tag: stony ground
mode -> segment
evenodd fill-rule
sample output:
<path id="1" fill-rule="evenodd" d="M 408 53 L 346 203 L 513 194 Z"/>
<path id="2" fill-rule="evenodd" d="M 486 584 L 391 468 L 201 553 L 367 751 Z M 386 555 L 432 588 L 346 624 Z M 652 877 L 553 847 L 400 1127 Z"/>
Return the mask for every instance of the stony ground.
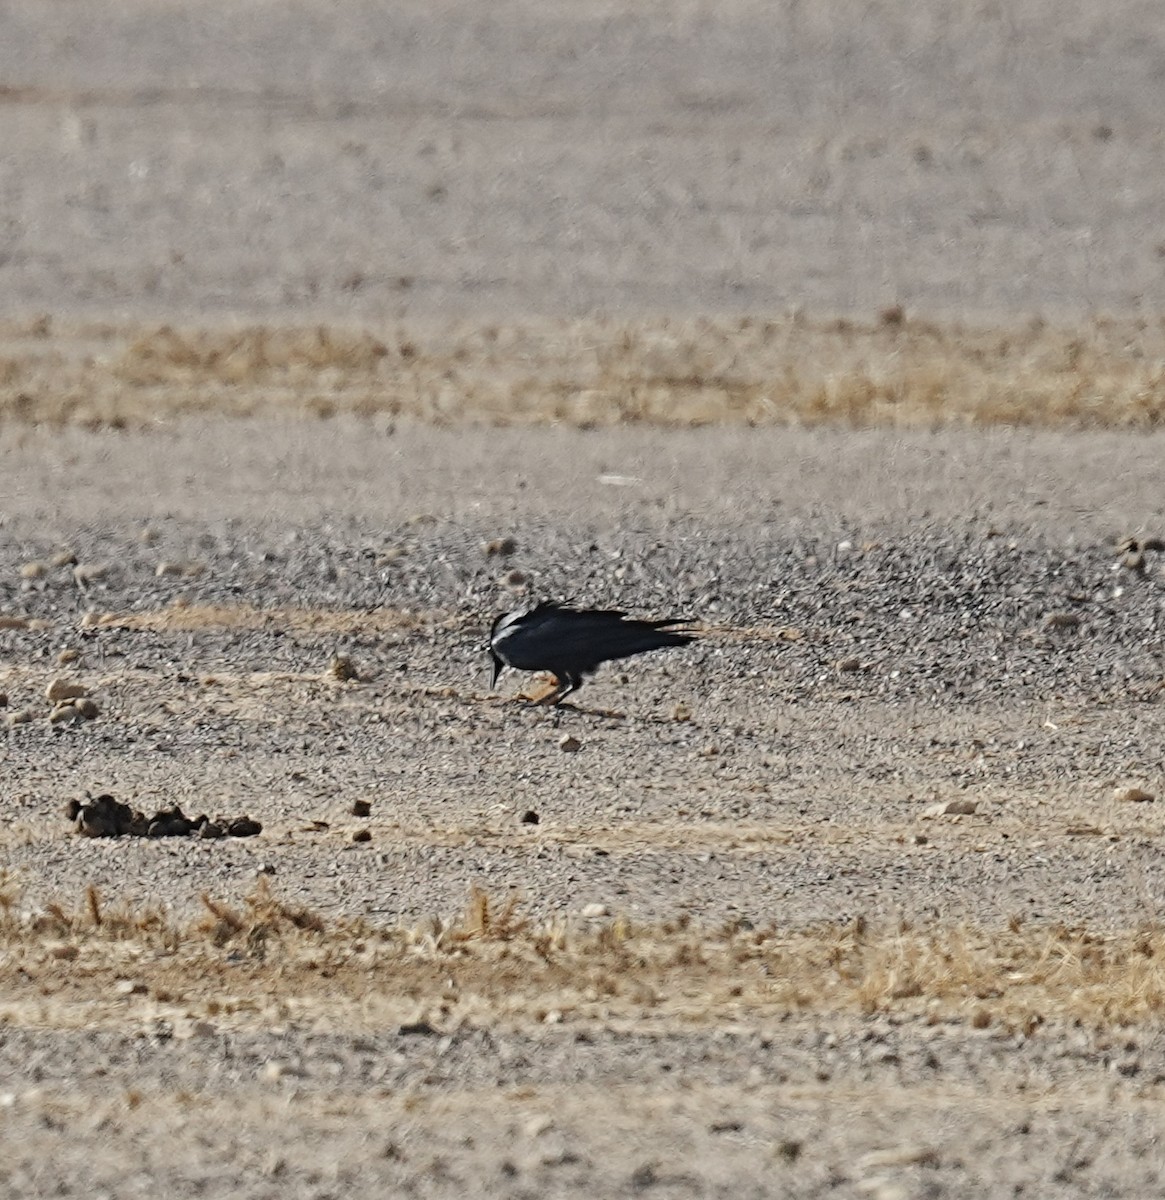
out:
<path id="1" fill-rule="evenodd" d="M 0 19 L 0 100 L 5 120 L 0 318 L 0 1194 L 15 1196 L 551 1196 L 1138 1197 L 1165 1191 L 1162 687 L 1165 565 L 1159 6 L 1154 1 L 888 4 L 535 5 L 223 4 L 116 3 L 70 10 L 13 0 Z M 496 610 L 545 594 L 692 619 L 696 645 L 606 668 L 559 712 L 519 704 L 520 677 L 490 694 L 483 637 Z M 139 809 L 257 818 L 254 838 L 81 838 L 64 805 L 106 792 Z"/>
<path id="2" fill-rule="evenodd" d="M 1 451 L 11 499 L 0 541 L 4 663 L 9 725 L 3 839 L 9 882 L 5 1122 L 22 1149 L 6 1169 L 13 1194 L 85 1184 L 114 1194 L 223 1188 L 316 1195 L 389 1187 L 429 1194 L 709 1193 L 935 1195 L 956 1191 L 1147 1195 L 1162 1178 L 1155 1103 L 1165 1074 L 1157 1017 L 1165 992 L 1154 941 L 1160 897 L 1163 552 L 1145 549 L 1138 568 L 1116 544 L 1164 528 L 1160 435 L 798 433 L 381 429 L 367 422 L 209 422 L 162 433 L 8 432 Z M 483 640 L 492 613 L 537 593 L 690 616 L 704 631 L 696 647 L 605 668 L 561 713 L 515 703 L 523 678 L 489 694 Z M 252 814 L 265 828 L 255 839 L 80 839 L 69 830 L 63 803 L 105 790 L 138 807 Z M 136 927 L 111 941 L 84 916 L 87 884 L 115 909 L 166 906 L 172 936 Z M 246 907 L 260 880 L 280 903 L 323 923 L 286 943 Z M 81 682 L 101 709 L 94 721 L 49 722 L 51 679 Z M 354 919 L 413 938 L 405 957 L 370 961 Z M 237 915 L 237 937 L 198 931 L 206 897 Z M 776 956 L 759 965 L 720 948 L 761 934 Z M 446 928 L 466 939 L 447 949 L 424 932 Z M 359 677 L 335 679 L 334 657 L 346 656 Z M 490 555 L 488 542 L 508 535 L 514 552 Z M 1156 801 L 1118 798 L 1133 786 Z"/>

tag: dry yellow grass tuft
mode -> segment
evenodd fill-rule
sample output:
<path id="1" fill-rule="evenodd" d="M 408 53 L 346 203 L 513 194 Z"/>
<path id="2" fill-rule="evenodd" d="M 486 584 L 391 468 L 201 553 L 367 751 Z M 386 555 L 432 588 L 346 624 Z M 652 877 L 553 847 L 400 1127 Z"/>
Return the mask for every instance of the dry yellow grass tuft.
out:
<path id="1" fill-rule="evenodd" d="M 0 1018 L 64 1025 L 122 1021 L 165 1012 L 254 1023 L 289 1009 L 323 1023 L 374 1026 L 421 1018 L 434 1024 L 629 1020 L 668 1028 L 764 1022 L 791 1013 L 892 1013 L 1033 1031 L 1046 1021 L 1082 1021 L 1099 1027 L 1158 1021 L 1165 1007 L 1165 930 L 1154 927 L 1102 934 L 1079 928 L 1012 925 L 1000 931 L 956 926 L 874 928 L 861 921 L 802 929 L 704 928 L 686 919 L 640 927 L 625 918 L 538 923 L 525 915 L 514 895 L 499 900 L 475 889 L 462 917 L 415 927 L 378 927 L 366 922 L 335 922 L 275 898 L 264 881 L 237 907 L 204 897 L 205 917 L 177 923 L 160 910 L 105 906 L 92 888 L 75 909 L 52 903 L 32 913 L 21 911 L 18 891 L 9 879 L 0 888 Z M 135 1014 L 126 1011 L 126 979 L 153 1007 Z"/>
<path id="2" fill-rule="evenodd" d="M 750 318 L 536 321 L 510 326 L 452 325 L 353 330 L 326 327 L 195 330 L 50 326 L 51 336 L 29 339 L 18 326 L 0 326 L 0 421 L 101 426 L 149 425 L 190 414 L 315 416 L 387 414 L 425 422 L 560 423 L 581 427 L 644 423 L 681 427 L 731 423 L 879 425 L 922 427 L 951 424 L 1147 428 L 1165 424 L 1165 323 L 1099 319 L 1077 327 L 1057 328 L 1038 321 L 994 329 L 941 325 L 896 313 L 867 322 Z"/>

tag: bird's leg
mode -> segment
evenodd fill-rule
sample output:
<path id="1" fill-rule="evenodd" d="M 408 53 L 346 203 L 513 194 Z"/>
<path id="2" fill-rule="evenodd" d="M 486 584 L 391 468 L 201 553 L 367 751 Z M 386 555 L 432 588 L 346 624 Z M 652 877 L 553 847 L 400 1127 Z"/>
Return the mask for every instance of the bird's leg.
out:
<path id="1" fill-rule="evenodd" d="M 566 696 L 580 688 L 582 680 L 579 675 L 571 673 L 564 673 L 559 680 L 553 702 L 557 707 Z"/>

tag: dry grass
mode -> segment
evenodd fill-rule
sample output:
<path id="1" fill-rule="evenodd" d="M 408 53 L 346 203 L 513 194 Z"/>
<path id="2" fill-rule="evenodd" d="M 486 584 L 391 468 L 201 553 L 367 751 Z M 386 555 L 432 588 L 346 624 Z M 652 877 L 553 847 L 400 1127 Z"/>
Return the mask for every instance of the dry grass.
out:
<path id="1" fill-rule="evenodd" d="M 477 422 L 520 424 L 559 422 L 581 427 L 638 423 L 680 426 L 732 423 L 927 427 L 947 424 L 1146 428 L 1165 424 L 1165 326 L 1161 322 L 1100 320 L 1079 327 L 1057 328 L 1036 321 L 999 329 L 972 329 L 908 319 L 895 309 L 870 322 L 745 319 L 535 322 L 511 326 L 453 326 L 360 330 L 255 327 L 231 330 L 57 328 L 49 321 L 35 338 L 22 327 L 0 327 L 0 421 L 107 426 L 147 425 L 191 414 L 315 416 L 382 414 L 433 423 Z"/>
<path id="2" fill-rule="evenodd" d="M 517 899 L 474 892 L 462 917 L 412 928 L 377 927 L 364 922 L 333 922 L 277 899 L 262 882 L 238 909 L 205 897 L 206 916 L 186 925 L 174 924 L 163 911 L 106 906 L 92 888 L 75 907 L 53 904 L 32 913 L 21 911 L 18 891 L 9 880 L 0 893 L 0 1018 L 56 1025 L 132 1022 L 162 1016 L 256 1024 L 290 1014 L 345 1028 L 424 1020 L 436 1028 L 460 1024 L 627 1020 L 664 1027 L 753 1024 L 792 1013 L 897 1013 L 1033 1032 L 1046 1021 L 1081 1021 L 1098 1027 L 1158 1021 L 1165 1006 L 1165 930 L 1153 927 L 1101 936 L 1081 928 L 1012 925 L 1000 931 L 958 926 L 867 928 L 864 921 L 799 930 L 700 927 L 685 920 L 640 927 L 625 918 L 541 925 L 526 918 Z"/>

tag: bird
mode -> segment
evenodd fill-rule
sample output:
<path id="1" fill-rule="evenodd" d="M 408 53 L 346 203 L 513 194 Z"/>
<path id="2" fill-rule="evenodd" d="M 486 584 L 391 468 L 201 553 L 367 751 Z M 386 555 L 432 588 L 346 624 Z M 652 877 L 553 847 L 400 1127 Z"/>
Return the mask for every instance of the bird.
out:
<path id="1" fill-rule="evenodd" d="M 630 618 L 621 610 L 582 609 L 546 600 L 496 617 L 490 630 L 489 651 L 492 662 L 491 690 L 495 688 L 499 677 L 506 668 L 528 671 L 547 671 L 555 675 L 556 687 L 541 703 L 557 704 L 581 686 L 584 676 L 595 671 L 601 663 L 663 648 L 682 646 L 694 640 L 691 633 L 675 631 L 672 627 L 688 623 L 684 618 L 641 620 Z"/>

